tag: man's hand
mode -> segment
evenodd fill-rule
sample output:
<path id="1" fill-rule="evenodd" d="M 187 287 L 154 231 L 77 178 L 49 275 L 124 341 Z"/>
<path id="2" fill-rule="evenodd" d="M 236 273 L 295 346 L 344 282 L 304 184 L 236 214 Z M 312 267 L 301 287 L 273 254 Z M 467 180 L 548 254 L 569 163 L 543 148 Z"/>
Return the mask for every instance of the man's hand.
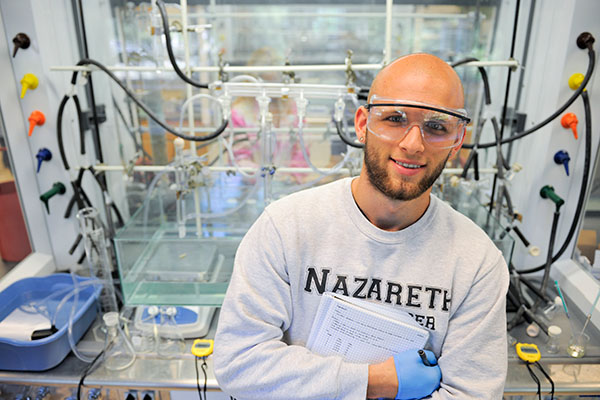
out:
<path id="1" fill-rule="evenodd" d="M 374 398 L 416 399 L 424 397 L 430 394 L 439 387 L 441 379 L 441 372 L 434 354 L 429 351 L 425 351 L 428 361 L 433 366 L 426 366 L 420 358 L 417 350 L 409 350 L 391 357 L 382 363 L 370 365 L 368 379 L 367 398 Z"/>

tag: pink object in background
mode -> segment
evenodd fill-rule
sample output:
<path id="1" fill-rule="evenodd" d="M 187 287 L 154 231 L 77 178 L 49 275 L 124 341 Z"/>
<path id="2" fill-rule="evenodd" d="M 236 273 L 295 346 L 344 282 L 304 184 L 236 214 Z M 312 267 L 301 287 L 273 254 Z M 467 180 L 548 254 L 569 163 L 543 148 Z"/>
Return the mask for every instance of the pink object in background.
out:
<path id="1" fill-rule="evenodd" d="M 3 260 L 11 262 L 18 262 L 25 258 L 31 251 L 29 240 L 14 181 L 0 183 L 0 255 Z"/>

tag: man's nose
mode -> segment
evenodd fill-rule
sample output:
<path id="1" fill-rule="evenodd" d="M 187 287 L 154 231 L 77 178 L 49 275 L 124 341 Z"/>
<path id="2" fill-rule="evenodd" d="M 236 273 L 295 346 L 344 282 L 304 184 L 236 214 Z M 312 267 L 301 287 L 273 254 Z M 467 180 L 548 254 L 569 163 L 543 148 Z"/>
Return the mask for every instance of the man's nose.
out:
<path id="1" fill-rule="evenodd" d="M 416 124 L 408 128 L 408 131 L 403 139 L 399 142 L 399 146 L 405 151 L 410 153 L 414 153 L 423 152 L 425 148 L 422 135 L 420 126 Z"/>

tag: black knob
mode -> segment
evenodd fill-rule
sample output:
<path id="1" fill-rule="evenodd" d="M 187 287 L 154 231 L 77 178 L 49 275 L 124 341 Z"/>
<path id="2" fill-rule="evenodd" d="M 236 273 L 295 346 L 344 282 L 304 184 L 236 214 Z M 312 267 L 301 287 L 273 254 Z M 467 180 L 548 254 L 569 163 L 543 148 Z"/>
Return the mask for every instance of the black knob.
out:
<path id="1" fill-rule="evenodd" d="M 578 47 L 581 49 L 591 48 L 595 40 L 595 39 L 591 33 L 587 32 L 582 32 L 578 37 L 576 42 Z"/>
<path id="2" fill-rule="evenodd" d="M 13 54 L 13 58 L 14 58 L 19 48 L 26 49 L 30 46 L 31 42 L 28 36 L 24 33 L 18 33 L 12 40 L 14 44 Z"/>

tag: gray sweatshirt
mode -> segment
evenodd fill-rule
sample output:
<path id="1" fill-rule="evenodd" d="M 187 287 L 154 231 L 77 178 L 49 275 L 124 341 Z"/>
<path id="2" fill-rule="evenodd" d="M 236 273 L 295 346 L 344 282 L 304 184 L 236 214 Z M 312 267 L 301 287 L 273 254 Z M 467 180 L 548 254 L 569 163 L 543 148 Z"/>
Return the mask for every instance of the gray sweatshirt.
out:
<path id="1" fill-rule="evenodd" d="M 508 270 L 501 253 L 485 233 L 471 221 L 434 196 L 425 214 L 411 226 L 396 232 L 383 231 L 370 223 L 359 210 L 351 194 L 351 178 L 345 178 L 323 186 L 290 195 L 269 205 L 243 238 L 236 255 L 233 274 L 221 311 L 217 329 L 213 359 L 216 377 L 222 390 L 238 399 L 366 399 L 368 365 L 348 363 L 336 356 L 323 357 L 312 353 L 304 347 L 323 292 L 329 291 L 374 301 L 407 311 L 430 332 L 429 348 L 436 354 L 442 373 L 441 387 L 430 396 L 434 399 L 501 399 L 507 371 L 507 355 L 505 297 L 508 285 Z"/>

